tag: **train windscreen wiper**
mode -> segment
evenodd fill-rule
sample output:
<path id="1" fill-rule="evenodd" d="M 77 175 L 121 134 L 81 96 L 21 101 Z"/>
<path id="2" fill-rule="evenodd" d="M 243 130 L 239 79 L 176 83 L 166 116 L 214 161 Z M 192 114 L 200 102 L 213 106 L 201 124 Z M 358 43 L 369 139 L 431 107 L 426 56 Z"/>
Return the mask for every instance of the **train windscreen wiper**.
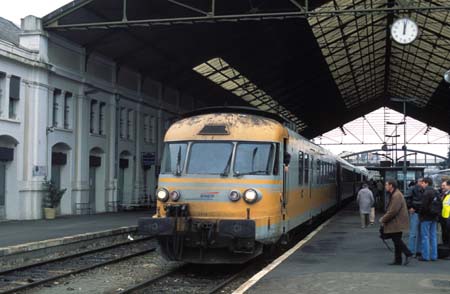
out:
<path id="1" fill-rule="evenodd" d="M 181 147 L 180 145 L 177 156 L 177 160 L 176 167 L 175 176 L 181 176 Z"/>
<path id="2" fill-rule="evenodd" d="M 235 172 L 234 176 L 237 177 L 245 175 L 253 175 L 264 174 L 268 175 L 270 173 L 266 170 L 258 170 L 254 171 L 248 172 L 243 173 Z"/>
<path id="3" fill-rule="evenodd" d="M 231 152 L 228 159 L 227 163 L 223 171 L 220 175 L 220 176 L 225 177 L 227 177 L 229 175 L 231 163 L 232 157 L 233 152 Z"/>

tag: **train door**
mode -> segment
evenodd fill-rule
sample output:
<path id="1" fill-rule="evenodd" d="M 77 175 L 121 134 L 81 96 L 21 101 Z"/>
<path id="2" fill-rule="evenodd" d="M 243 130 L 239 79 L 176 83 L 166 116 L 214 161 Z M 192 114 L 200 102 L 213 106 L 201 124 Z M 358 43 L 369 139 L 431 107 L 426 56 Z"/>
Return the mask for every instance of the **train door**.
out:
<path id="1" fill-rule="evenodd" d="M 287 232 L 289 228 L 288 229 L 287 216 L 287 205 L 289 189 L 289 167 L 291 156 L 288 151 L 288 140 L 289 139 L 285 138 L 283 144 L 283 163 L 282 174 L 283 178 L 282 195 L 282 199 L 281 210 L 283 227 L 282 236 L 281 243 L 286 245 L 289 240 Z"/>
<path id="2" fill-rule="evenodd" d="M 301 189 L 300 194 L 302 202 L 304 201 L 305 189 L 305 175 L 304 177 L 305 171 L 305 153 L 301 151 L 299 151 L 298 156 L 298 170 L 299 180 L 298 178 L 300 189 Z"/>
<path id="3" fill-rule="evenodd" d="M 291 156 L 288 151 L 288 147 L 287 149 L 288 144 L 287 139 L 284 139 L 283 150 L 283 181 L 282 206 L 283 220 L 285 217 L 286 211 L 286 207 L 288 199 L 289 175 L 288 176 L 289 169 L 288 167 L 290 163 L 291 157 Z"/>

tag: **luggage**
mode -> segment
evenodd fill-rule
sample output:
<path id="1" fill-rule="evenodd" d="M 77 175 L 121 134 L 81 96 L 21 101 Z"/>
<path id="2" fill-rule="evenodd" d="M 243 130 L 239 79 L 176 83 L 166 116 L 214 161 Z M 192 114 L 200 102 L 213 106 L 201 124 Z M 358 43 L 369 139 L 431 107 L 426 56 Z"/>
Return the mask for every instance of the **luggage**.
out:
<path id="1" fill-rule="evenodd" d="M 439 244 L 438 247 L 438 258 L 440 259 L 444 259 L 449 257 L 450 255 L 450 247 L 446 245 L 442 244 Z"/>
<path id="2" fill-rule="evenodd" d="M 443 204 L 441 199 L 438 193 L 436 191 L 436 193 L 432 200 L 430 204 L 429 211 L 434 215 L 437 217 L 441 216 L 443 207 Z"/>

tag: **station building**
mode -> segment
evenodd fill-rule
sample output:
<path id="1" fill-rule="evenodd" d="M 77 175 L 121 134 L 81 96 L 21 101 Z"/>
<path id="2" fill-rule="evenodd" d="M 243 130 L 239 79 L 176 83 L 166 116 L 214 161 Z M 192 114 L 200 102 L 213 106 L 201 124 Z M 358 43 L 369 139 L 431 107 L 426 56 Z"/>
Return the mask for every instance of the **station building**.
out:
<path id="1" fill-rule="evenodd" d="M 57 213 L 65 215 L 114 211 L 122 205 L 148 201 L 153 195 L 156 183 L 157 163 L 161 152 L 164 132 L 178 115 L 200 105 L 194 99 L 130 69 L 123 67 L 119 68 L 114 61 L 94 53 L 87 54 L 85 49 L 74 43 L 45 31 L 39 18 L 28 16 L 22 20 L 20 28 L 5 19 L 1 19 L 0 30 L 0 219 L 38 219 L 42 217 L 42 181 L 50 179 L 61 188 L 67 188 Z"/>

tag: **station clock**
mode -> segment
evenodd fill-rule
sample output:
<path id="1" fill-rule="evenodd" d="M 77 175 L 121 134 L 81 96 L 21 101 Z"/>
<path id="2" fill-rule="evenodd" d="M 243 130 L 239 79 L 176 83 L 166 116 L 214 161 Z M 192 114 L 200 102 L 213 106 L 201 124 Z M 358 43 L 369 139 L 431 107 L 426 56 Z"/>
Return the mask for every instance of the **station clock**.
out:
<path id="1" fill-rule="evenodd" d="M 402 18 L 397 20 L 392 24 L 391 31 L 391 35 L 394 40 L 395 41 L 400 44 L 405 45 L 412 43 L 418 36 L 419 32 L 418 26 L 415 22 L 408 18 Z"/>
<path id="2" fill-rule="evenodd" d="M 445 72 L 444 76 L 444 80 L 448 83 L 450 84 L 450 70 L 449 70 Z"/>

